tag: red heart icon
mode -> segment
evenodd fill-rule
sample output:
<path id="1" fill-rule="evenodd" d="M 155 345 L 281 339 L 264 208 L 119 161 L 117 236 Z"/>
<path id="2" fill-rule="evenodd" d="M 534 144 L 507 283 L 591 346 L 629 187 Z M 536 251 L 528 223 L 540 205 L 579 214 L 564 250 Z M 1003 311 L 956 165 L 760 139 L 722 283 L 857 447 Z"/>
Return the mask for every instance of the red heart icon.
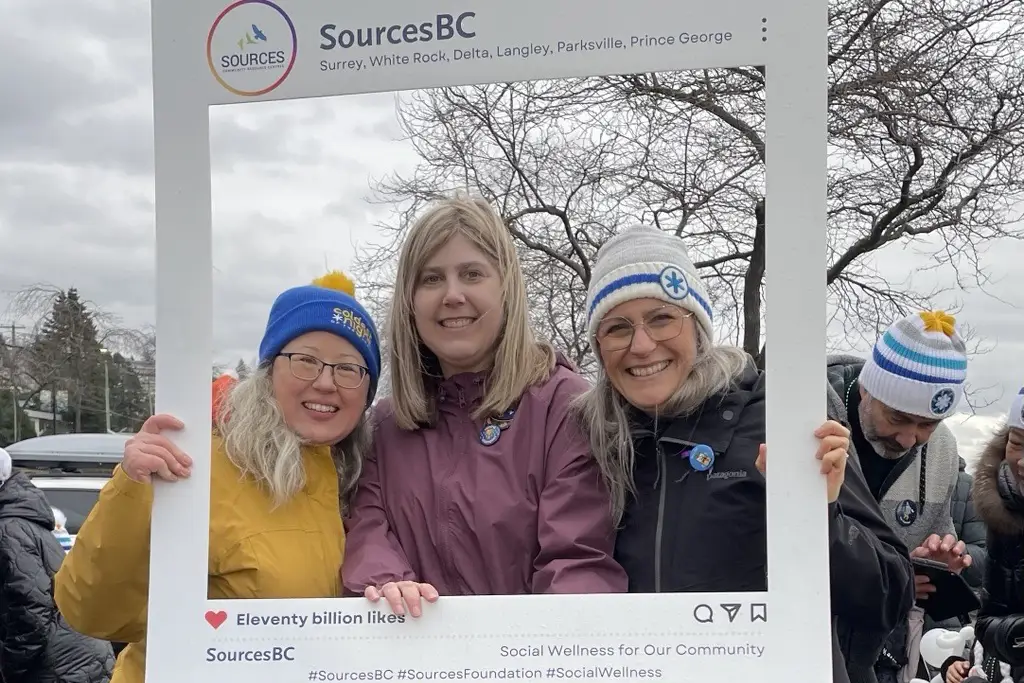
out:
<path id="1" fill-rule="evenodd" d="M 215 629 L 219 628 L 227 619 L 227 613 L 224 611 L 207 611 L 205 614 L 206 621 Z"/>

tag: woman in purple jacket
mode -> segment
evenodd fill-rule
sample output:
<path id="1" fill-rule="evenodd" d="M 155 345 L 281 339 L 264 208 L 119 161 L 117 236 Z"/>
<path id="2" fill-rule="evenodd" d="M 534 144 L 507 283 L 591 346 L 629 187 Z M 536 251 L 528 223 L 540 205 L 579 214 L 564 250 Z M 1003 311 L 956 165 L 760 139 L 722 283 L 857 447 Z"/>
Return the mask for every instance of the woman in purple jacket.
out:
<path id="1" fill-rule="evenodd" d="M 342 571 L 346 589 L 374 601 L 384 597 L 396 613 L 421 614 L 421 598 L 433 603 L 439 595 L 626 592 L 628 578 L 613 558 L 614 534 L 607 493 L 583 432 L 570 415 L 570 403 L 589 386 L 549 345 L 537 341 L 529 324 L 526 289 L 514 246 L 502 220 L 484 200 L 456 199 L 439 203 L 419 219 L 403 244 L 388 325 L 391 392 L 374 410 L 374 450 L 366 460 L 347 526 L 347 554 Z"/>

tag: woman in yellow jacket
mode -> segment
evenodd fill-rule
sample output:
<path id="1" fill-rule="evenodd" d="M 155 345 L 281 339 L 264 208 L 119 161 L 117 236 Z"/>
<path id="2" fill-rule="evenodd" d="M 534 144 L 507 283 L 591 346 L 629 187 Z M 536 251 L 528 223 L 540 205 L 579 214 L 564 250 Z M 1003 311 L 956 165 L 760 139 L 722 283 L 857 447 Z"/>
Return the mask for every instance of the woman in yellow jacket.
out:
<path id="1" fill-rule="evenodd" d="M 211 469 L 209 599 L 223 599 L 339 597 L 344 541 L 342 521 L 345 505 L 358 477 L 368 440 L 365 412 L 374 398 L 380 371 L 379 338 L 370 316 L 354 298 L 352 284 L 342 274 L 330 274 L 309 285 L 285 291 L 274 303 L 260 348 L 257 371 L 231 389 L 219 413 L 214 436 Z M 77 631 L 100 639 L 129 643 L 119 657 L 111 683 L 142 683 L 144 679 L 152 476 L 173 482 L 189 475 L 190 462 L 160 431 L 184 426 L 171 415 L 155 415 L 126 445 L 124 456 L 83 526 L 55 579 L 55 601 L 69 624 Z"/>

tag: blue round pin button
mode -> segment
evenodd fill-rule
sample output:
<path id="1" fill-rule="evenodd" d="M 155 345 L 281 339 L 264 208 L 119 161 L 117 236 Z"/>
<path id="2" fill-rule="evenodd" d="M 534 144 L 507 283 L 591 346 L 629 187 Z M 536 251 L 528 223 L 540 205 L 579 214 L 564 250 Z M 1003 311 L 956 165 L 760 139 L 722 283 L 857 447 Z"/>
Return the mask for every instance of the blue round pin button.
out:
<path id="1" fill-rule="evenodd" d="M 691 467 L 697 471 L 705 471 L 711 468 L 714 462 L 715 456 L 713 449 L 706 445 L 702 444 L 698 444 L 691 449 L 689 456 L 689 462 Z"/>

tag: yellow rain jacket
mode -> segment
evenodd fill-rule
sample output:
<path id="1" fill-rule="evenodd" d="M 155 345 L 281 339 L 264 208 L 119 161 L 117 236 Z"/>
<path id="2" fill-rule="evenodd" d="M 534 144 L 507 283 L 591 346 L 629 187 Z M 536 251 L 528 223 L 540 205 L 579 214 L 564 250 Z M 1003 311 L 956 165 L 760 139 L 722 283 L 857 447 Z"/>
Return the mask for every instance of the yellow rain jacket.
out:
<path id="1" fill-rule="evenodd" d="M 240 471 L 228 460 L 219 437 L 214 436 L 211 469 L 209 599 L 294 598 L 324 598 L 341 596 L 340 570 L 344 552 L 344 532 L 339 507 L 339 490 L 336 470 L 328 447 L 307 448 L 303 452 L 307 484 L 299 494 L 272 513 L 272 497 L 250 479 L 240 480 Z M 60 611 L 75 630 L 100 639 L 130 643 L 119 656 L 111 683 L 144 683 L 152 487 L 129 479 L 118 466 L 82 527 L 74 545 L 55 577 L 54 598 Z"/>

